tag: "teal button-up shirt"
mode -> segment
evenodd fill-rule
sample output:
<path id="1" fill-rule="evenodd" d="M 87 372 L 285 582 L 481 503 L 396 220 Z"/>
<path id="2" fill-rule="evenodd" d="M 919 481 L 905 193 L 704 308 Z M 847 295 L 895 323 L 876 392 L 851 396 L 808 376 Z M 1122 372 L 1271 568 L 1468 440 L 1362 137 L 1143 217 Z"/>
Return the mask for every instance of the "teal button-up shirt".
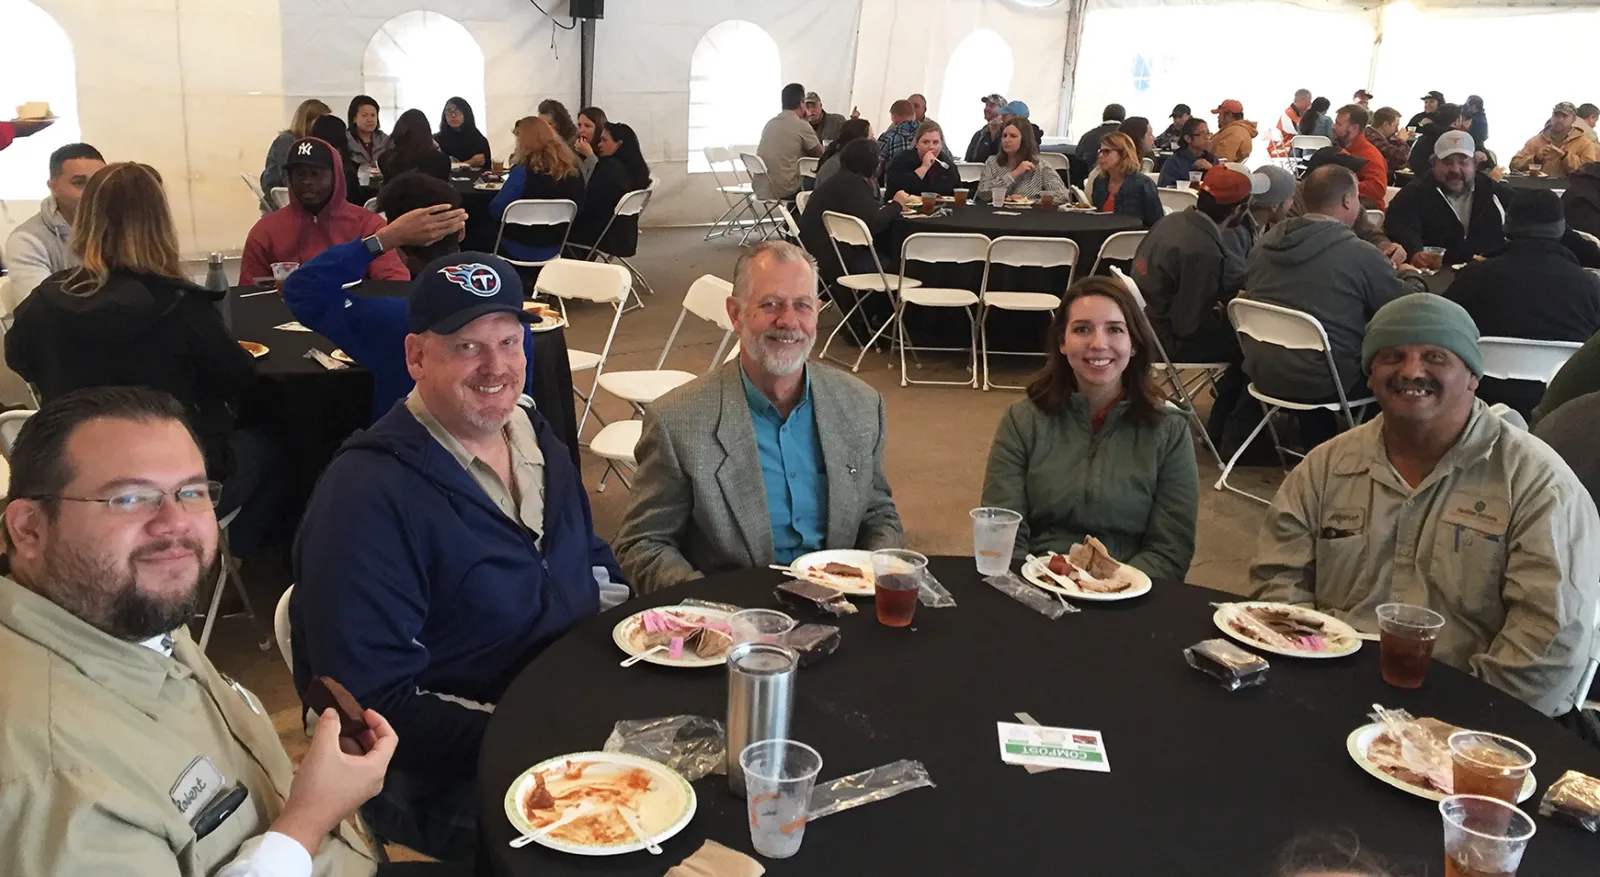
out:
<path id="1" fill-rule="evenodd" d="M 809 373 L 805 377 L 801 401 L 786 419 L 752 383 L 741 367 L 740 373 L 751 415 L 757 445 L 771 526 L 775 558 L 778 563 L 789 563 L 803 554 L 822 549 L 826 536 L 827 481 L 814 414 Z"/>

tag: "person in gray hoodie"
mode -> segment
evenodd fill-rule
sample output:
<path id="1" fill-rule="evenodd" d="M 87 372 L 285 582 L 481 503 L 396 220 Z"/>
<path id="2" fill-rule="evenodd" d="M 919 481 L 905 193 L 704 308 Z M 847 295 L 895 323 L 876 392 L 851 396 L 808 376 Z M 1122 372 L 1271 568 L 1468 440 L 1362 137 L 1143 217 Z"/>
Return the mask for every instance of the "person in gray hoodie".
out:
<path id="1" fill-rule="evenodd" d="M 1356 176 L 1346 168 L 1329 164 L 1308 174 L 1300 188 L 1307 213 L 1281 222 L 1266 233 L 1249 260 L 1244 297 L 1298 310 L 1318 318 L 1327 334 L 1339 380 L 1347 395 L 1364 395 L 1360 350 L 1368 321 L 1381 306 L 1403 294 L 1403 288 L 1387 258 L 1377 248 L 1357 237 L 1351 228 L 1362 213 Z M 1261 392 L 1294 401 L 1325 402 L 1338 399 L 1325 358 L 1320 352 L 1289 350 L 1241 336 L 1245 372 Z"/>
<path id="2" fill-rule="evenodd" d="M 84 189 L 92 175 L 105 165 L 102 154 L 89 144 L 73 143 L 58 148 L 50 155 L 48 187 L 51 194 L 40 202 L 39 212 L 17 226 L 5 242 L 4 262 L 10 282 L 6 285 L 5 300 L 0 302 L 0 315 L 10 316 L 19 304 L 52 273 L 78 266 L 79 262 L 68 245 L 72 222 Z"/>

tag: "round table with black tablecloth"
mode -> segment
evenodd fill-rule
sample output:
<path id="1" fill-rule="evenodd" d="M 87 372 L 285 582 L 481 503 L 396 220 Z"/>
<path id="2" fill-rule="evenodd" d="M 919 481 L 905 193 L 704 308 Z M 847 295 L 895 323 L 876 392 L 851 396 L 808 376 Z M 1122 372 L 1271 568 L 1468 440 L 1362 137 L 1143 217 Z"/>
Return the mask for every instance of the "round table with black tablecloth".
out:
<path id="1" fill-rule="evenodd" d="M 490 204 L 501 190 L 478 188 L 482 177 L 475 175 L 465 177 L 455 176 L 451 178 L 450 183 L 462 200 L 462 206 L 468 213 L 466 234 L 462 248 L 487 252 L 493 251 L 498 224 L 491 215 Z"/>
<path id="2" fill-rule="evenodd" d="M 1375 642 L 1349 657 L 1324 661 L 1273 657 L 1265 685 L 1232 693 L 1185 664 L 1182 648 L 1222 634 L 1212 624 L 1210 602 L 1234 599 L 1220 592 L 1165 581 L 1131 602 L 1083 604 L 1083 612 L 1051 621 L 978 581 L 970 558 L 934 558 L 931 568 L 960 604 L 948 610 L 918 607 L 913 628 L 879 627 L 870 601 L 856 601 L 862 612 L 836 622 L 844 634 L 837 653 L 798 674 L 792 735 L 821 752 L 823 781 L 905 758 L 923 762 L 936 785 L 833 815 L 808 827 L 800 853 L 788 860 L 761 860 L 769 875 L 1058 875 L 1209 877 L 1262 874 L 1282 843 L 1303 832 L 1352 829 L 1366 848 L 1441 871 L 1442 831 L 1436 804 L 1398 791 L 1365 773 L 1346 754 L 1346 736 L 1368 720 L 1373 702 L 1515 737 L 1536 750 L 1538 793 L 1568 768 L 1600 777 L 1600 753 L 1511 696 L 1437 663 L 1419 691 L 1401 691 L 1381 682 Z M 710 839 L 751 854 L 746 807 L 716 774 L 694 783 L 699 810 L 682 834 L 662 843 L 665 856 L 637 853 L 605 859 L 568 856 L 539 847 L 507 848 L 515 832 L 503 812 L 504 792 L 521 771 L 550 756 L 600 748 L 617 720 L 690 714 L 723 718 L 727 706 L 725 669 L 677 670 L 643 664 L 623 670 L 610 629 L 631 611 L 694 597 L 768 608 L 781 573 L 757 569 L 680 585 L 611 611 L 574 629 L 531 663 L 500 699 L 482 744 L 478 779 L 485 853 L 501 875 L 656 877 Z M 1045 725 L 1103 731 L 1111 773 L 1062 770 L 1034 775 L 1000 762 L 996 726 L 1021 710 Z M 1596 837 L 1541 817 L 1521 872 L 1532 876 L 1593 874 Z"/>
<path id="3" fill-rule="evenodd" d="M 265 344 L 270 352 L 256 360 L 257 384 L 241 399 L 240 426 L 258 426 L 281 438 L 290 452 L 293 483 L 285 503 L 285 525 L 291 533 L 313 485 L 340 445 L 354 431 L 370 425 L 373 387 L 372 374 L 358 366 L 332 371 L 305 355 L 312 347 L 329 354 L 336 346 L 318 334 L 273 328 L 296 320 L 279 294 L 250 288 L 232 289 L 232 328 L 235 338 Z M 559 437 L 569 446 L 575 465 L 579 463 L 571 375 L 563 329 L 557 328 L 534 335 L 534 386 L 526 389 Z M 360 296 L 405 297 L 410 282 L 367 280 L 351 290 Z"/>
<path id="4" fill-rule="evenodd" d="M 1559 194 L 1567 188 L 1569 181 L 1566 177 L 1553 177 L 1547 176 L 1533 177 L 1525 175 L 1507 173 L 1500 182 L 1515 190 L 1538 190 L 1553 191 Z"/>

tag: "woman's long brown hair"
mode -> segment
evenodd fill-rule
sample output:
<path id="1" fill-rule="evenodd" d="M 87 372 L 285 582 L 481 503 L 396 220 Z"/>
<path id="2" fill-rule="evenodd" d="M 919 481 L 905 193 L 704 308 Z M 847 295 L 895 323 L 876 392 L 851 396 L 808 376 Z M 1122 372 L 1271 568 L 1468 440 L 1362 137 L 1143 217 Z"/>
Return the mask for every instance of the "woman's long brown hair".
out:
<path id="1" fill-rule="evenodd" d="M 104 287 L 113 271 L 129 271 L 183 280 L 177 236 L 160 175 L 155 169 L 142 163 L 126 162 L 107 165 L 94 174 L 85 187 L 72 230 L 70 245 L 82 264 L 63 282 L 63 290 L 71 295 L 91 296 Z"/>
<path id="2" fill-rule="evenodd" d="M 1002 139 L 1006 128 L 1015 128 L 1019 135 L 1019 147 L 1013 156 L 1008 157 L 1002 147 L 998 153 L 1001 166 L 1013 169 L 1024 160 L 1039 165 L 1038 145 L 1035 141 L 1032 124 L 1023 117 L 1017 117 L 1002 125 L 1001 134 Z"/>
<path id="3" fill-rule="evenodd" d="M 1131 295 L 1122 283 L 1112 277 L 1090 276 L 1075 283 L 1065 292 L 1048 331 L 1045 350 L 1046 366 L 1027 383 L 1026 392 L 1031 401 L 1047 414 L 1058 414 L 1066 409 L 1077 386 L 1076 376 L 1066 355 L 1060 351 L 1069 325 L 1071 304 L 1080 298 L 1098 296 L 1111 299 L 1122 311 L 1132 347 L 1130 357 L 1122 376 L 1123 397 L 1129 404 L 1128 416 L 1144 423 L 1154 423 L 1161 400 L 1155 392 L 1150 376 L 1152 343 L 1149 324 Z"/>
<path id="4" fill-rule="evenodd" d="M 518 121 L 515 126 L 516 144 L 514 159 L 517 163 L 523 164 L 530 173 L 544 173 L 558 180 L 567 178 L 579 172 L 575 154 L 559 137 L 549 124 L 537 116 L 529 116 Z"/>

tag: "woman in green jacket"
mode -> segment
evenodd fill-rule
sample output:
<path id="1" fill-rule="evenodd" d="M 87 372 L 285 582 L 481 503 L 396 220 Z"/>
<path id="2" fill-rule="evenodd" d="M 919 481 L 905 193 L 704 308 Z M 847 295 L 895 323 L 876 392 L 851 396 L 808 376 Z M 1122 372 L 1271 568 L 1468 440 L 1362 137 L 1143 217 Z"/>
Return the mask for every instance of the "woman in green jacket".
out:
<path id="1" fill-rule="evenodd" d="M 1184 580 L 1194 552 L 1198 497 L 1198 473 L 1187 421 L 1181 413 L 1165 406 L 1150 383 L 1150 331 L 1125 286 L 1110 277 L 1092 276 L 1079 281 L 1068 289 L 1050 327 L 1046 367 L 1027 385 L 1027 398 L 1014 403 L 1001 418 L 987 464 L 981 504 L 1015 510 L 1023 515 L 1014 552 L 1015 558 L 1052 551 L 1064 553 L 1088 534 L 1100 539 L 1115 558 L 1157 579 Z"/>

